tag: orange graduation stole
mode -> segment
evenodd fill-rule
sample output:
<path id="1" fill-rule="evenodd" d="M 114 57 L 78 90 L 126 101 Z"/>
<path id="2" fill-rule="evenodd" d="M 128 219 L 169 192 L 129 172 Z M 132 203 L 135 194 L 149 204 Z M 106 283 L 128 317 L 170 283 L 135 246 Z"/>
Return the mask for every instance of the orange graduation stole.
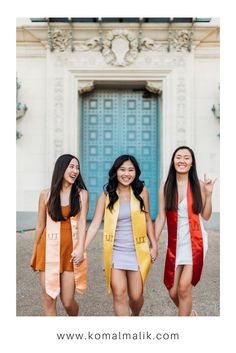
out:
<path id="1" fill-rule="evenodd" d="M 146 227 L 146 220 L 145 213 L 140 210 L 140 204 L 138 200 L 135 196 L 131 187 L 130 210 L 131 208 L 131 219 L 134 241 L 135 251 L 136 249 L 137 260 L 142 279 L 143 287 L 150 268 L 151 260 Z M 107 207 L 109 203 L 109 195 L 107 195 L 106 201 L 106 205 L 104 219 L 104 266 L 105 272 L 108 288 L 108 293 L 110 293 L 111 270 L 112 266 L 112 252 L 116 229 L 117 222 L 119 213 L 119 198 L 115 203 L 111 212 Z"/>
<path id="2" fill-rule="evenodd" d="M 194 213 L 192 207 L 193 202 L 191 188 L 190 183 L 188 183 L 187 192 L 187 202 L 190 236 L 191 240 L 192 252 L 193 272 L 192 277 L 192 284 L 195 286 L 200 279 L 203 265 L 203 240 L 199 215 Z M 178 210 L 174 210 L 172 211 L 167 211 L 166 214 L 167 218 L 168 238 L 168 247 L 166 257 L 164 277 L 164 283 L 168 290 L 170 290 L 174 283 L 175 266 L 176 252 L 177 238 L 178 216 Z"/>
<path id="3" fill-rule="evenodd" d="M 47 211 L 46 236 L 46 248 L 45 271 L 45 286 L 47 294 L 54 299 L 57 297 L 60 292 L 60 226 L 61 222 L 59 221 L 57 222 L 53 221 Z M 78 265 L 73 264 L 74 269 L 75 287 L 79 293 L 83 294 L 87 286 L 87 258 L 85 252 L 84 256 L 84 260 Z M 74 252 L 78 246 L 79 238 L 78 230 L 79 222 L 79 216 L 78 214 L 70 218 L 72 234 L 73 250 Z"/>

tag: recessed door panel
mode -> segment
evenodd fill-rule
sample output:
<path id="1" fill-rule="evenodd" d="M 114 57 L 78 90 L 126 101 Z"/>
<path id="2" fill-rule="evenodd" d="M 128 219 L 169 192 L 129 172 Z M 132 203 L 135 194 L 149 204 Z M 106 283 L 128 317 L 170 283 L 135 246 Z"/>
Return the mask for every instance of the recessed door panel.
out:
<path id="1" fill-rule="evenodd" d="M 89 219 L 92 218 L 97 199 L 108 179 L 108 172 L 112 164 L 117 157 L 122 154 L 130 154 L 134 155 L 140 164 L 141 172 L 141 178 L 149 190 L 152 219 L 156 218 L 157 208 L 157 191 L 159 184 L 159 162 L 160 158 L 159 147 L 159 128 L 158 101 L 156 96 L 152 94 L 148 95 L 141 91 L 111 89 L 98 89 L 93 92 L 83 97 L 82 106 L 82 134 L 80 144 L 82 153 L 81 155 L 82 173 L 90 196 Z"/>

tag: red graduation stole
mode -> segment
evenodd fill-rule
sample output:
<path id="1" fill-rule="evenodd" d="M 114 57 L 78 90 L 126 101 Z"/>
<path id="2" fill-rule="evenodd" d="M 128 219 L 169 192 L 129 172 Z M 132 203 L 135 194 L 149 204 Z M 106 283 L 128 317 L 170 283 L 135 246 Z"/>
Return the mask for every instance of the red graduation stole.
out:
<path id="1" fill-rule="evenodd" d="M 203 265 L 203 240 L 200 222 L 199 215 L 194 213 L 192 207 L 193 202 L 191 188 L 190 183 L 188 183 L 187 192 L 187 202 L 190 234 L 192 250 L 192 257 L 193 267 L 192 284 L 195 286 L 200 279 Z M 174 283 L 175 266 L 176 252 L 177 236 L 178 214 L 178 209 L 173 211 L 167 211 L 166 214 L 167 218 L 168 236 L 168 246 L 165 265 L 164 279 L 164 283 L 168 290 L 170 290 Z M 177 200 L 178 203 L 178 197 Z"/>

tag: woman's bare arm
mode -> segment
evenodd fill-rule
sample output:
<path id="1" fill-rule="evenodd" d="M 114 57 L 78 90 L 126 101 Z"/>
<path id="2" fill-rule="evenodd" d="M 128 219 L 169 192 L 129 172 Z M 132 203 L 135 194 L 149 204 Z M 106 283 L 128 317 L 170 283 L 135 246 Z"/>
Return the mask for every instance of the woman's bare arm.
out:
<path id="1" fill-rule="evenodd" d="M 106 196 L 104 192 L 102 192 L 99 197 L 97 201 L 96 207 L 92 221 L 88 229 L 86 237 L 85 245 L 85 249 L 87 249 L 87 248 L 94 238 L 99 229 L 100 226 L 103 219 L 104 214 L 105 210 L 106 200 Z"/>
<path id="2" fill-rule="evenodd" d="M 166 218 L 165 204 L 164 191 L 164 183 L 160 185 L 158 196 L 158 213 L 157 217 L 155 221 L 155 235 L 157 242 L 158 242 L 165 224 Z"/>

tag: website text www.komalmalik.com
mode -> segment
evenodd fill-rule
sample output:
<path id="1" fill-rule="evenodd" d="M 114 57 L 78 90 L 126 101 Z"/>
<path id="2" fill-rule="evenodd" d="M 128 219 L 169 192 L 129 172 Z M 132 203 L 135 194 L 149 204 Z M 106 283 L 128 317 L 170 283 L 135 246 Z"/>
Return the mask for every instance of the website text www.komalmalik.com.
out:
<path id="1" fill-rule="evenodd" d="M 155 333 L 147 331 L 140 331 L 131 333 L 118 331 L 119 332 L 95 332 L 89 331 L 85 333 L 78 332 L 74 333 L 57 333 L 57 340 L 86 340 L 95 341 L 104 340 L 108 341 L 123 340 L 135 340 L 133 341 L 140 340 L 179 340 L 179 333 L 155 332 Z"/>

